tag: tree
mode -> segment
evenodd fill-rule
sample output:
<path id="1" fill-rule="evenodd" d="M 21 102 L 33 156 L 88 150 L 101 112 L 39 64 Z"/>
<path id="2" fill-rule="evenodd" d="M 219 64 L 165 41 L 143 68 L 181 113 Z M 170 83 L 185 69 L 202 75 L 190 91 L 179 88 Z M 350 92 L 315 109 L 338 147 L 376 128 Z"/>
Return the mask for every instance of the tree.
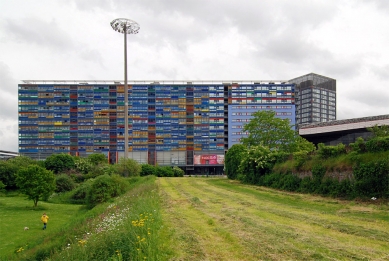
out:
<path id="1" fill-rule="evenodd" d="M 274 164 L 275 158 L 273 154 L 270 149 L 264 146 L 251 146 L 246 153 L 243 153 L 243 157 L 241 162 L 239 166 L 238 172 L 244 182 L 251 184 L 259 184 L 260 178 L 270 172 Z"/>
<path id="2" fill-rule="evenodd" d="M 48 198 L 49 195 L 54 192 L 55 188 L 55 176 L 52 171 L 47 170 L 44 168 L 37 165 L 32 165 L 20 169 L 16 175 L 16 185 L 20 188 L 21 192 L 27 195 L 29 200 L 33 200 L 35 208 L 40 199 Z"/>
<path id="3" fill-rule="evenodd" d="M 140 176 L 141 169 L 141 165 L 136 161 L 132 159 L 128 159 L 120 158 L 120 159 L 117 165 L 117 173 L 122 176 L 128 177 L 129 176 L 131 177 Z"/>
<path id="4" fill-rule="evenodd" d="M 46 169 L 51 170 L 56 174 L 60 173 L 60 172 L 68 170 L 74 168 L 74 159 L 71 155 L 63 153 L 59 154 L 53 154 L 47 158 L 46 157 L 45 164 Z"/>
<path id="5" fill-rule="evenodd" d="M 106 164 L 108 163 L 108 161 L 105 155 L 101 153 L 95 153 L 90 155 L 89 154 L 88 158 L 93 165 Z"/>
<path id="6" fill-rule="evenodd" d="M 6 185 L 8 190 L 17 189 L 15 180 L 16 178 L 16 174 L 20 168 L 29 166 L 30 165 L 37 164 L 38 162 L 28 157 L 24 156 L 19 156 L 10 159 L 6 161 L 0 161 L 0 181 L 1 181 Z"/>
<path id="7" fill-rule="evenodd" d="M 238 169 L 241 162 L 245 152 L 247 152 L 247 147 L 241 144 L 234 144 L 227 152 L 225 158 L 225 172 L 228 178 L 231 179 L 237 179 Z"/>
<path id="8" fill-rule="evenodd" d="M 268 147 L 271 150 L 276 150 L 288 152 L 292 152 L 296 150 L 296 140 L 298 136 L 297 132 L 292 129 L 290 123 L 288 119 L 283 119 L 275 117 L 275 112 L 270 110 L 266 110 L 264 111 L 260 111 L 253 113 L 253 117 L 248 124 L 244 125 L 243 132 L 249 132 L 248 138 L 243 138 L 243 144 L 249 146 L 256 146 L 260 145 Z"/>

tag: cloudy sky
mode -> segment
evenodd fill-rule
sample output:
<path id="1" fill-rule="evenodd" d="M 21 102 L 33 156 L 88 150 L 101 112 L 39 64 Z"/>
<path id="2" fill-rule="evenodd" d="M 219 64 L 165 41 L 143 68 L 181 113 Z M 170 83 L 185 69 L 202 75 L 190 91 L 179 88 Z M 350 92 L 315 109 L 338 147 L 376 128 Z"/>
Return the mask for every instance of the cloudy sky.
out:
<path id="1" fill-rule="evenodd" d="M 129 18 L 139 23 L 141 27 L 139 34 L 128 36 L 128 72 L 130 80 L 287 80 L 312 72 L 337 79 L 337 119 L 342 119 L 389 114 L 389 1 L 385 0 L 212 0 L 42 0 L 36 1 L 14 0 L 0 0 L 0 150 L 18 151 L 17 85 L 23 80 L 123 80 L 123 35 L 112 30 L 110 23 L 115 18 Z"/>

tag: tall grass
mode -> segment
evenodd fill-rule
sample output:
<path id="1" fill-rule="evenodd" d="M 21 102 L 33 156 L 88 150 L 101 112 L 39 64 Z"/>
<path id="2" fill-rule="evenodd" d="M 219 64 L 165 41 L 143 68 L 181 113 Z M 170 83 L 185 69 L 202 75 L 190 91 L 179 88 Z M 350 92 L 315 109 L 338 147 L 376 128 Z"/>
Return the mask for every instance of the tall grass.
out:
<path id="1" fill-rule="evenodd" d="M 163 238 L 163 228 L 162 219 L 160 213 L 160 202 L 155 177 L 150 176 L 134 180 L 130 184 L 131 188 L 129 192 L 111 202 L 99 205 L 94 208 L 83 215 L 76 217 L 70 222 L 68 226 L 59 233 L 53 234 L 46 238 L 43 244 L 33 247 L 22 253 L 18 253 L 13 260 L 118 260 L 169 260 L 168 239 Z"/>
<path id="2" fill-rule="evenodd" d="M 337 172 L 348 171 L 352 171 L 353 167 L 356 162 L 366 163 L 382 159 L 389 159 L 389 151 L 384 151 L 386 152 L 368 153 L 359 154 L 353 153 L 343 154 L 336 157 L 330 157 L 325 159 L 321 158 L 317 155 L 311 155 L 306 158 L 303 162 L 299 162 L 295 159 L 291 159 L 284 162 L 275 164 L 273 168 L 273 173 L 292 173 L 307 172 L 312 170 L 313 166 L 317 165 L 321 165 L 325 167 L 327 171 L 333 171 Z"/>

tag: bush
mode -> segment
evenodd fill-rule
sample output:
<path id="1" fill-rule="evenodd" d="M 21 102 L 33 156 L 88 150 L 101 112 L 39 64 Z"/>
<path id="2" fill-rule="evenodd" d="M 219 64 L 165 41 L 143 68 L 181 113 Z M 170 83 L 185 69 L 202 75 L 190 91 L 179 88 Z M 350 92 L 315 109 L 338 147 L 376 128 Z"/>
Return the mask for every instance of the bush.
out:
<path id="1" fill-rule="evenodd" d="M 93 153 L 95 154 L 90 154 L 88 157 L 88 159 L 91 163 L 93 165 L 106 164 L 108 163 L 108 159 L 107 158 L 104 154 L 100 153 Z"/>
<path id="2" fill-rule="evenodd" d="M 117 171 L 118 174 L 125 177 L 131 177 L 140 176 L 141 169 L 141 165 L 135 160 L 131 159 L 128 159 L 120 158 L 118 164 L 116 165 Z"/>
<path id="3" fill-rule="evenodd" d="M 319 194 L 325 196 L 329 195 L 332 196 L 336 196 L 337 192 L 337 189 L 339 184 L 338 180 L 337 180 L 330 178 L 325 178 L 320 184 L 316 191 Z"/>
<path id="4" fill-rule="evenodd" d="M 375 137 L 377 138 L 370 139 L 370 140 L 366 142 L 366 150 L 369 152 L 376 152 L 389 151 L 389 137 Z"/>
<path id="5" fill-rule="evenodd" d="M 347 179 L 346 179 L 339 182 L 336 192 L 336 196 L 339 197 L 345 198 L 352 199 L 355 197 L 354 187 L 354 183 Z"/>
<path id="6" fill-rule="evenodd" d="M 101 203 L 109 201 L 111 198 L 116 197 L 124 193 L 129 188 L 129 184 L 126 180 L 121 177 L 117 175 L 112 176 L 106 175 L 102 175 L 94 179 L 92 184 L 88 192 L 87 197 L 87 204 L 91 207 Z"/>
<path id="7" fill-rule="evenodd" d="M 241 144 L 235 144 L 229 149 L 228 150 L 225 156 L 225 172 L 228 178 L 231 179 L 239 179 L 238 176 L 238 169 L 241 162 L 243 158 L 243 154 L 247 151 L 247 147 Z"/>
<path id="8" fill-rule="evenodd" d="M 304 193 L 313 193 L 315 190 L 315 184 L 312 179 L 311 177 L 305 177 L 301 180 L 299 189 L 297 191 Z"/>
<path id="9" fill-rule="evenodd" d="M 4 193 L 5 191 L 5 189 L 6 185 L 0 180 L 0 193 Z"/>
<path id="10" fill-rule="evenodd" d="M 92 207 L 100 203 L 106 202 L 110 199 L 116 195 L 116 185 L 113 179 L 108 175 L 101 175 L 103 176 L 98 176 L 93 182 L 89 191 L 88 190 L 87 199 L 87 204 L 91 207 Z"/>
<path id="11" fill-rule="evenodd" d="M 57 176 L 55 181 L 56 183 L 56 187 L 55 192 L 65 192 L 73 190 L 75 188 L 75 184 L 71 177 L 65 174 L 62 174 Z"/>
<path id="12" fill-rule="evenodd" d="M 351 147 L 353 152 L 359 153 L 363 153 L 366 152 L 366 145 L 364 139 L 362 137 L 358 137 L 355 142 L 356 143 L 351 143 L 349 146 Z"/>
<path id="13" fill-rule="evenodd" d="M 87 202 L 87 196 L 89 192 L 93 182 L 93 180 L 88 180 L 81 184 L 75 189 L 70 197 L 70 203 L 79 204 L 86 204 Z"/>
<path id="14" fill-rule="evenodd" d="M 259 184 L 261 177 L 265 175 L 270 173 L 274 165 L 274 157 L 269 148 L 262 146 L 251 146 L 247 151 L 241 161 L 238 169 L 238 173 L 244 176 L 244 183 L 255 184 L 253 185 Z"/>
<path id="15" fill-rule="evenodd" d="M 332 157 L 336 157 L 342 154 L 346 154 L 346 149 L 345 145 L 341 143 L 336 146 L 327 146 L 322 143 L 319 143 L 318 146 L 317 154 L 318 154 L 320 158 L 325 159 Z"/>
<path id="16" fill-rule="evenodd" d="M 379 160 L 374 162 L 362 163 L 357 164 L 353 171 L 354 176 L 355 180 L 355 188 L 356 196 L 365 197 L 389 197 L 389 164 L 387 159 L 385 160 Z"/>
<path id="17" fill-rule="evenodd" d="M 116 187 L 115 192 L 114 191 L 113 197 L 115 197 L 119 196 L 123 194 L 128 190 L 130 186 L 130 182 L 128 181 L 129 180 L 118 175 L 112 175 L 111 177 L 114 182 Z"/>
<path id="18" fill-rule="evenodd" d="M 280 151 L 278 151 L 273 154 L 274 155 L 274 159 L 275 163 L 282 163 L 288 160 L 289 159 L 291 154 L 286 152 Z"/>
<path id="19" fill-rule="evenodd" d="M 172 170 L 173 170 L 173 176 L 176 177 L 183 177 L 185 173 L 186 172 L 177 166 L 174 166 Z"/>
<path id="20" fill-rule="evenodd" d="M 308 152 L 306 151 L 300 151 L 298 152 L 294 152 L 293 154 L 294 164 L 294 168 L 297 170 L 299 170 L 309 158 L 308 156 Z"/>
<path id="21" fill-rule="evenodd" d="M 273 173 L 271 174 L 267 174 L 260 178 L 259 185 L 261 185 L 274 188 L 279 188 L 279 183 L 281 176 L 282 175 L 277 173 Z"/>
<path id="22" fill-rule="evenodd" d="M 141 165 L 141 169 L 140 176 L 156 175 L 156 167 L 152 165 L 148 164 L 143 164 Z"/>
<path id="23" fill-rule="evenodd" d="M 47 158 L 46 158 L 45 162 L 45 166 L 47 170 L 52 170 L 55 174 L 74 168 L 75 166 L 74 158 L 70 155 L 63 153 L 59 154 L 53 154 Z"/>
<path id="24" fill-rule="evenodd" d="M 174 175 L 173 169 L 169 166 L 164 166 L 162 167 L 157 167 L 156 169 L 156 173 L 158 177 L 173 177 Z"/>
<path id="25" fill-rule="evenodd" d="M 296 191 L 299 189 L 301 180 L 300 178 L 292 174 L 288 174 L 286 175 L 282 175 L 282 183 L 281 188 L 282 190 L 291 191 Z"/>

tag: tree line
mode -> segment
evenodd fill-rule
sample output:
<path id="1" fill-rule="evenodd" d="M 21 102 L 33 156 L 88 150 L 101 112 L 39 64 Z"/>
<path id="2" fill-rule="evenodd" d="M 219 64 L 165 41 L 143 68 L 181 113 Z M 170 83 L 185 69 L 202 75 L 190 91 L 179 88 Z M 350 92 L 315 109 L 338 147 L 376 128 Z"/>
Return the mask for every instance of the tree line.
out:
<path id="1" fill-rule="evenodd" d="M 39 161 L 23 156 L 12 158 L 5 161 L 0 161 L 0 193 L 5 193 L 8 191 L 17 190 L 26 195 L 28 199 L 33 201 L 35 208 L 40 200 L 46 200 L 55 193 L 64 193 L 69 192 L 69 199 L 70 203 L 87 204 L 92 207 L 99 203 L 104 202 L 125 192 L 129 186 L 129 182 L 124 178 L 152 175 L 158 176 L 179 177 L 184 175 L 184 171 L 178 167 L 162 166 L 154 166 L 147 164 L 140 164 L 135 160 L 121 158 L 117 164 L 109 164 L 105 155 L 97 153 L 89 155 L 86 157 L 78 157 L 63 153 L 61 154 L 53 154 L 44 160 Z"/>
<path id="2" fill-rule="evenodd" d="M 314 145 L 298 135 L 298 133 L 290 128 L 289 120 L 276 118 L 274 111 L 260 111 L 253 114 L 253 119 L 245 125 L 243 131 L 249 133 L 248 137 L 242 139 L 242 143 L 234 145 L 226 152 L 225 163 L 225 172 L 228 178 L 239 180 L 246 183 L 270 187 L 285 190 L 347 198 L 378 198 L 385 199 L 389 198 L 389 126 L 375 126 L 368 129 L 373 135 L 366 141 L 362 138 L 358 138 L 355 143 L 349 145 L 339 144 L 335 146 L 327 146 L 323 144 Z"/>

